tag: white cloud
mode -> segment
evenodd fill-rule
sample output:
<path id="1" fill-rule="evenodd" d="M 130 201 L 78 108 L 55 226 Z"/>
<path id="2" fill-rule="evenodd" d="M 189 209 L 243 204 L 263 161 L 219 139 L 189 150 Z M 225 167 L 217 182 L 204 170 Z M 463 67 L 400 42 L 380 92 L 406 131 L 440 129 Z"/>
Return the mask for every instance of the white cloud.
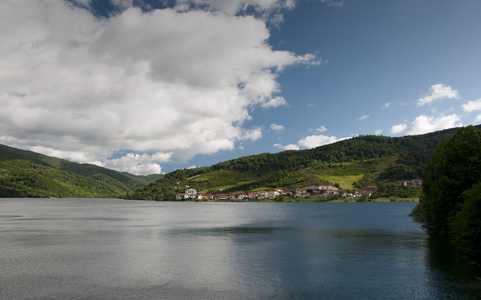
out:
<path id="1" fill-rule="evenodd" d="M 274 123 L 270 125 L 270 129 L 275 132 L 280 132 L 284 130 L 286 128 L 282 125 L 279 125 Z"/>
<path id="2" fill-rule="evenodd" d="M 311 135 L 299 141 L 298 144 L 299 146 L 307 148 L 314 148 L 320 146 L 330 144 L 339 141 L 335 136 L 317 135 Z"/>
<path id="3" fill-rule="evenodd" d="M 474 111 L 481 110 L 481 99 L 477 99 L 479 100 L 470 101 L 469 100 L 467 104 L 463 104 L 462 107 L 465 112 L 470 112 Z"/>
<path id="4" fill-rule="evenodd" d="M 285 150 L 298 150 L 301 148 L 308 148 L 308 149 L 330 144 L 347 139 L 349 138 L 338 138 L 334 136 L 320 135 L 310 135 L 298 141 L 297 144 L 290 144 L 285 146 L 280 144 L 274 144 L 274 147 L 279 148 Z M 320 126 L 316 131 L 323 132 L 328 131 L 324 126 Z M 309 130 L 312 131 L 312 129 Z"/>
<path id="5" fill-rule="evenodd" d="M 475 120 L 475 122 L 481 122 L 481 114 L 477 116 Z"/>
<path id="6" fill-rule="evenodd" d="M 97 164 L 103 167 L 125 171 L 135 175 L 150 174 L 161 174 L 161 169 L 160 165 L 155 162 L 160 162 L 156 159 L 154 163 L 155 156 L 150 155 L 146 154 L 141 154 L 129 153 L 123 157 L 102 161 L 104 162 L 98 162 Z"/>
<path id="7" fill-rule="evenodd" d="M 156 10 L 146 13 L 132 6 L 132 1 L 115 0 L 116 5 L 126 8 L 115 16 L 107 19 L 97 19 L 88 10 L 73 6 L 61 0 L 48 0 L 40 1 L 17 0 L 0 2 L 0 106 L 0 140 L 21 148 L 43 147 L 43 151 L 81 162 L 96 161 L 123 171 L 139 172 L 157 170 L 155 156 L 148 157 L 133 155 L 111 159 L 119 150 L 134 153 L 157 153 L 174 161 L 185 162 L 200 152 L 205 154 L 234 149 L 237 141 L 256 141 L 263 136 L 261 128 L 243 129 L 244 121 L 251 119 L 250 111 L 256 107 L 272 108 L 287 104 L 285 99 L 278 95 L 281 89 L 276 77 L 286 66 L 319 64 L 320 60 L 310 54 L 300 56 L 287 51 L 274 51 L 267 42 L 270 34 L 264 21 L 250 16 L 236 16 L 226 12 L 235 10 L 230 1 L 196 1 L 226 13 L 200 10 L 179 12 L 173 9 Z M 273 8 L 281 2 L 264 0 L 232 1 L 238 4 L 252 4 L 259 10 Z M 87 0 L 78 1 L 84 5 L 90 4 Z"/>
<path id="8" fill-rule="evenodd" d="M 247 140 L 254 141 L 259 139 L 263 137 L 262 128 L 260 127 L 256 127 L 250 130 L 244 130 L 242 135 L 241 135 L 237 138 L 240 140 Z"/>
<path id="9" fill-rule="evenodd" d="M 362 116 L 357 119 L 358 120 L 362 120 L 360 121 L 368 119 L 370 116 L 368 115 L 362 115 Z"/>
<path id="10" fill-rule="evenodd" d="M 397 134 L 405 132 L 407 128 L 407 125 L 405 124 L 397 124 L 399 125 L 394 125 L 391 129 L 391 133 L 393 134 Z"/>
<path id="11" fill-rule="evenodd" d="M 445 99 L 457 99 L 459 98 L 459 94 L 457 90 L 452 90 L 451 86 L 447 86 L 442 84 L 435 84 L 430 87 L 430 93 L 426 96 L 418 99 L 417 105 L 422 106 L 426 104 L 430 104 L 435 101 Z"/>
<path id="12" fill-rule="evenodd" d="M 387 108 L 391 107 L 392 104 L 390 103 L 392 102 L 388 102 L 383 105 L 383 109 L 387 109 Z"/>
<path id="13" fill-rule="evenodd" d="M 86 7 L 86 8 L 90 6 L 92 0 L 72 0 L 72 2 L 81 7 Z"/>
<path id="14" fill-rule="evenodd" d="M 264 19 L 276 24 L 283 21 L 283 16 L 279 13 L 283 10 L 287 10 L 294 9 L 296 0 L 231 0 L 227 1 L 223 0 L 185 0 L 163 1 L 158 0 L 165 5 L 171 5 L 174 10 L 178 12 L 187 12 L 191 10 L 200 10 L 220 12 L 229 16 L 234 16 L 239 13 L 243 13 L 249 10 L 255 10 Z M 147 10 L 151 9 L 151 5 L 147 1 L 119 0 L 110 0 L 110 4 L 114 5 L 117 10 L 126 9 L 133 6 L 135 1 L 140 6 Z M 91 8 L 93 0 L 67 0 L 81 7 Z"/>
<path id="15" fill-rule="evenodd" d="M 216 11 L 220 11 L 226 14 L 233 16 L 240 12 L 247 10 L 248 8 L 252 8 L 259 12 L 277 17 L 277 12 L 281 9 L 293 9 L 295 6 L 295 0 L 280 1 L 278 0 L 228 0 L 230 1 L 222 0 L 176 0 L 178 9 L 185 7 L 189 7 L 189 5 L 194 4 L 205 9 Z"/>
<path id="16" fill-rule="evenodd" d="M 35 146 L 28 148 L 32 151 L 46 155 L 50 156 L 63 158 L 74 161 L 90 162 L 96 158 L 96 156 L 84 151 L 67 151 L 41 146 Z M 93 151 L 98 150 L 102 150 L 100 149 L 90 149 Z"/>
<path id="17" fill-rule="evenodd" d="M 383 132 L 383 130 L 381 129 L 379 129 L 375 131 L 375 135 L 381 135 Z"/>
<path id="18" fill-rule="evenodd" d="M 280 106 L 287 105 L 287 104 L 286 100 L 282 97 L 278 96 L 270 99 L 263 103 L 262 106 L 264 108 L 274 108 Z"/>
<path id="19" fill-rule="evenodd" d="M 406 133 L 410 135 L 422 134 L 445 129 L 462 126 L 460 119 L 456 114 L 445 116 L 436 118 L 431 116 L 419 115 L 409 126 L 406 124 L 400 124 L 396 125 L 391 128 L 391 133 L 395 134 Z"/>
<path id="20" fill-rule="evenodd" d="M 295 144 L 291 144 L 284 146 L 280 144 L 274 144 L 274 147 L 279 148 L 283 150 L 298 150 L 301 148 Z"/>

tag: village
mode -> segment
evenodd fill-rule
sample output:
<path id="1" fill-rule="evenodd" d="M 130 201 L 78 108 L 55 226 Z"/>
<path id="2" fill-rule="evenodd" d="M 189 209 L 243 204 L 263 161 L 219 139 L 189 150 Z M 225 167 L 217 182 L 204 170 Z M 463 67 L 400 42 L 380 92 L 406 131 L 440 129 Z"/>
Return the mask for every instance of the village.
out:
<path id="1" fill-rule="evenodd" d="M 197 193 L 197 190 L 191 187 L 187 188 L 184 193 L 177 193 L 175 200 L 180 201 L 192 200 L 197 201 L 206 201 L 210 200 L 215 201 L 246 201 L 275 200 L 281 197 L 302 198 L 300 199 L 313 198 L 326 199 L 331 198 L 358 199 L 362 197 L 370 198 L 372 194 L 377 193 L 379 187 L 375 186 L 367 186 L 363 189 L 357 189 L 352 192 L 332 186 L 324 186 L 313 185 L 300 188 L 296 188 L 293 190 L 285 191 L 281 188 L 270 191 L 251 191 L 249 192 L 239 191 L 228 194 L 224 193 L 208 194 L 210 193 Z M 403 187 L 408 188 L 422 188 L 422 180 L 411 180 L 403 182 Z M 222 192 L 222 189 L 218 191 Z"/>

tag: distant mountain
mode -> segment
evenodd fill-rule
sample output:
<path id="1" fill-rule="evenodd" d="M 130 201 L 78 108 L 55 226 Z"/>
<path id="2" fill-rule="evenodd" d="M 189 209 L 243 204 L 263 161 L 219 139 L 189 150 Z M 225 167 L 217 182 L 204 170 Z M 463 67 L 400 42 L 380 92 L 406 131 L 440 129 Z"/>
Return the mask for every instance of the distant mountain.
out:
<path id="1" fill-rule="evenodd" d="M 148 175 L 139 175 L 135 177 L 137 177 L 148 183 L 154 183 L 158 180 L 164 177 L 166 175 L 164 174 L 152 174 Z"/>
<path id="2" fill-rule="evenodd" d="M 345 189 L 361 188 L 366 185 L 377 185 L 381 190 L 387 190 L 399 185 L 405 180 L 422 179 L 424 167 L 431 157 L 433 151 L 442 141 L 456 132 L 458 127 L 426 134 L 401 137 L 390 137 L 369 135 L 361 136 L 306 150 L 291 150 L 273 154 L 266 153 L 238 158 L 199 169 L 187 169 L 177 170 L 167 174 L 156 182 L 127 194 L 128 199 L 170 200 L 175 198 L 175 194 L 182 192 L 189 186 L 195 188 L 200 192 L 214 193 L 220 190 L 227 192 L 281 188 L 288 189 L 311 185 L 335 184 Z M 476 128 L 481 129 L 479 124 Z"/>
<path id="3" fill-rule="evenodd" d="M 62 198 L 69 197 L 120 197 L 131 191 L 147 185 L 149 182 L 130 174 L 115 171 L 89 164 L 79 164 L 33 152 L 0 145 L 0 197 L 58 197 Z"/>

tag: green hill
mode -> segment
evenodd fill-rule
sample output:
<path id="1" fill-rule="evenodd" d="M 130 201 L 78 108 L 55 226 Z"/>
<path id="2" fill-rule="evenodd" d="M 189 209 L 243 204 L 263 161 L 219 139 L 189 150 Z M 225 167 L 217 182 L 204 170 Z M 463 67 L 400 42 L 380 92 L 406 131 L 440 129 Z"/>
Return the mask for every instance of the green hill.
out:
<path id="1" fill-rule="evenodd" d="M 274 154 L 268 153 L 243 157 L 219 163 L 210 167 L 177 170 L 166 175 L 156 182 L 130 193 L 126 197 L 130 199 L 165 200 L 174 199 L 176 193 L 183 192 L 187 186 L 193 187 L 202 192 L 216 193 L 220 188 L 225 192 L 243 191 L 280 188 L 289 189 L 311 185 L 337 185 L 345 189 L 361 188 L 366 185 L 377 185 L 381 191 L 392 191 L 405 180 L 422 179 L 425 165 L 431 158 L 433 151 L 440 142 L 454 134 L 458 128 L 444 130 L 422 135 L 399 137 L 371 136 L 360 136 L 328 145 L 306 150 L 286 151 Z"/>
<path id="2" fill-rule="evenodd" d="M 132 175 L 111 170 L 88 164 L 80 164 L 32 152 L 9 147 L 4 145 L 0 145 L 0 197 L 115 197 L 119 197 L 130 191 L 140 188 L 149 183 Z"/>
<path id="3" fill-rule="evenodd" d="M 154 183 L 158 180 L 164 177 L 166 175 L 164 174 L 152 174 L 148 175 L 139 175 L 135 177 L 139 178 L 148 183 Z"/>

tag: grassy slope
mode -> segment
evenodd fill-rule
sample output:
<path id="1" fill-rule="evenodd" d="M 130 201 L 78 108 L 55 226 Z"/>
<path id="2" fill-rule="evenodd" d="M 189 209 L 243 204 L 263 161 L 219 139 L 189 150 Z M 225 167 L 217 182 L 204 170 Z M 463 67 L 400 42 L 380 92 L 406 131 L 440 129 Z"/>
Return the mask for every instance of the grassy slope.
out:
<path id="1" fill-rule="evenodd" d="M 122 173 L 92 165 L 74 163 L 64 160 L 43 155 L 34 152 L 22 150 L 0 145 L 0 196 L 7 197 L 118 197 L 123 195 L 127 192 L 144 186 L 146 182 L 141 179 L 129 174 Z"/>

